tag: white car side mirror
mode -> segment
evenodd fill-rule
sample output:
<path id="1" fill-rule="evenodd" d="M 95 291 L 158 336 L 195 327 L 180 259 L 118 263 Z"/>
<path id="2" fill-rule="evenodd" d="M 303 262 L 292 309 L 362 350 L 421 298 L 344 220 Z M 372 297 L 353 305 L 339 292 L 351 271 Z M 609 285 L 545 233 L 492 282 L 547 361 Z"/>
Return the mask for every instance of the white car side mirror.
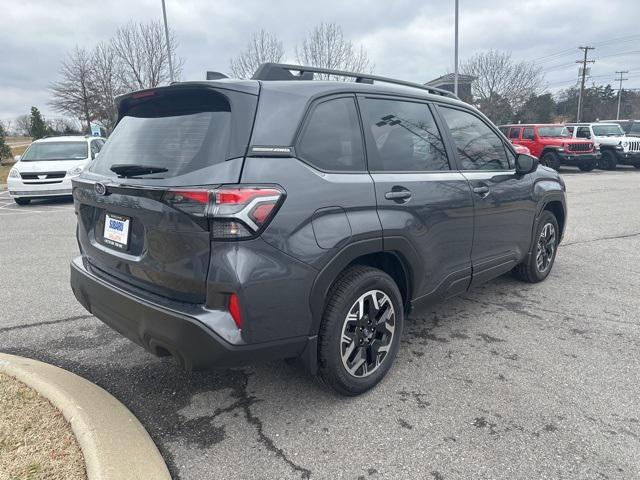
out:
<path id="1" fill-rule="evenodd" d="M 21 155 L 18 155 L 14 157 L 15 162 L 19 162 L 21 159 Z"/>

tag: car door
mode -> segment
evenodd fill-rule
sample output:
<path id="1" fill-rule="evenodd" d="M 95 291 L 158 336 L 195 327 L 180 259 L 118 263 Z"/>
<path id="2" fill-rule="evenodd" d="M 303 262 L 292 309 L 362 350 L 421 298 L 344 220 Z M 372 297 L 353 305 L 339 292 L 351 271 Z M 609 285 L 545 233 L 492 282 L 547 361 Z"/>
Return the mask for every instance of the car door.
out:
<path id="1" fill-rule="evenodd" d="M 362 116 L 367 149 L 368 167 L 375 185 L 378 213 L 383 229 L 384 250 L 397 250 L 412 258 L 405 258 L 416 274 L 412 286 L 413 298 L 420 302 L 448 296 L 465 291 L 470 283 L 471 265 L 470 257 L 473 231 L 473 202 L 469 185 L 463 175 L 451 166 L 450 157 L 429 105 L 423 101 L 401 98 L 360 95 L 358 99 Z"/>
<path id="2" fill-rule="evenodd" d="M 535 134 L 534 127 L 526 127 L 522 129 L 521 138 L 519 141 L 520 144 L 528 148 L 533 156 L 539 157 L 541 153 L 539 146 L 535 140 Z"/>
<path id="3" fill-rule="evenodd" d="M 446 126 L 447 134 L 455 148 L 458 167 L 471 186 L 475 213 L 474 236 L 471 257 L 473 272 L 472 286 L 476 285 L 506 272 L 523 260 L 530 247 L 536 205 L 533 196 L 533 175 L 520 176 L 515 173 L 515 155 L 510 147 L 504 142 L 490 123 L 471 110 L 458 107 L 439 105 L 438 111 Z"/>

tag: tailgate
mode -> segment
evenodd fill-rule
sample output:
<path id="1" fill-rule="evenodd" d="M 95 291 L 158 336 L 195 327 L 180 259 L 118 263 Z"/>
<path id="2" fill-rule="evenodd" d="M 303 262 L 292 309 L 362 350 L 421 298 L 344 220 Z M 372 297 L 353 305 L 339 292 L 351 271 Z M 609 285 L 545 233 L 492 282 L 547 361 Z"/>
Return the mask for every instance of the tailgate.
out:
<path id="1" fill-rule="evenodd" d="M 128 96 L 120 104 L 120 122 L 98 156 L 87 170 L 73 182 L 74 203 L 78 219 L 78 242 L 86 264 L 96 273 L 125 288 L 136 288 L 176 300 L 194 303 L 204 303 L 212 245 L 208 219 L 190 210 L 187 197 L 180 207 L 166 199 L 176 191 L 187 192 L 193 187 L 208 187 L 238 182 L 250 133 L 257 97 L 251 94 L 227 91 L 221 92 L 213 88 L 173 86 L 155 90 L 136 99 Z"/>

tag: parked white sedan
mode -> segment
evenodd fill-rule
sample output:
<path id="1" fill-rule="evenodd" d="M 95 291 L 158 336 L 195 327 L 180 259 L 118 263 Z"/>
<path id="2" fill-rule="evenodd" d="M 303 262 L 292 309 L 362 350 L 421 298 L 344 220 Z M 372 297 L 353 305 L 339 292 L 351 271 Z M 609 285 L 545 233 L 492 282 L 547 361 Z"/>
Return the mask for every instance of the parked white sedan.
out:
<path id="1" fill-rule="evenodd" d="M 32 143 L 21 157 L 16 157 L 17 162 L 11 170 L 7 179 L 7 183 L 10 196 L 20 205 L 26 205 L 33 198 L 71 195 L 71 178 L 80 174 L 82 171 L 97 154 L 106 140 L 100 137 L 68 136 L 61 137 L 51 137 L 40 139 Z"/>

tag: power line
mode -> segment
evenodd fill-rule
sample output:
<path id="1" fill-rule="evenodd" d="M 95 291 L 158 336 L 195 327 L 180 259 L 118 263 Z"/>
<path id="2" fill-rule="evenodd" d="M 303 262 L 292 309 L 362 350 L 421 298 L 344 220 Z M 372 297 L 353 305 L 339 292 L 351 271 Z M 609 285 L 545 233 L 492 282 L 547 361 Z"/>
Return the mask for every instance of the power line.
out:
<path id="1" fill-rule="evenodd" d="M 585 82 L 586 73 L 586 69 L 587 63 L 594 63 L 596 60 L 587 60 L 589 50 L 595 50 L 595 47 L 585 46 L 580 46 L 579 49 L 584 51 L 584 60 L 577 60 L 576 63 L 583 63 L 582 71 L 580 89 L 578 101 L 577 117 L 576 121 L 580 122 L 581 118 L 582 108 L 582 100 Z"/>

